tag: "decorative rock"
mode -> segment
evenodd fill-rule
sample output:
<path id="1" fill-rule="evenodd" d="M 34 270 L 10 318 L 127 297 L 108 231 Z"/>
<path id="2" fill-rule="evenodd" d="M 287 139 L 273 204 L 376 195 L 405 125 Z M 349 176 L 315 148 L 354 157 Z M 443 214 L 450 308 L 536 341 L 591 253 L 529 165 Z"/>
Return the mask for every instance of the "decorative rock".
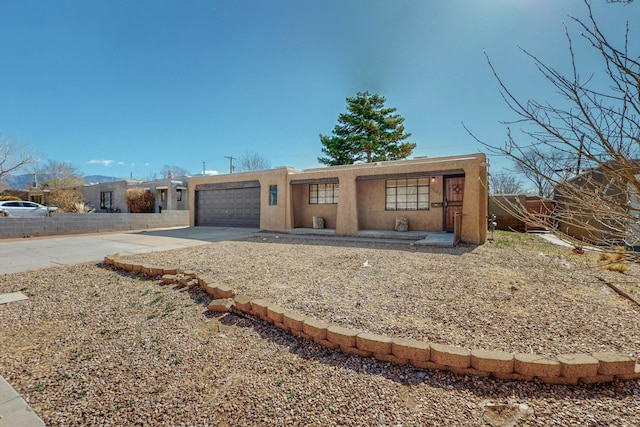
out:
<path id="1" fill-rule="evenodd" d="M 598 370 L 598 374 L 603 375 L 616 375 L 633 374 L 635 367 L 635 360 L 631 357 L 622 353 L 616 352 L 595 352 L 590 354 L 599 361 Z"/>
<path id="2" fill-rule="evenodd" d="M 251 311 L 251 302 L 249 298 L 245 296 L 240 296 L 236 295 L 234 298 L 234 308 L 245 313 L 250 313 Z"/>
<path id="3" fill-rule="evenodd" d="M 430 361 L 430 346 L 427 342 L 403 338 L 392 338 L 392 348 L 391 350 L 392 354 L 398 357 L 418 361 Z"/>
<path id="4" fill-rule="evenodd" d="M 285 310 L 281 307 L 278 306 L 274 304 L 269 304 L 267 307 L 267 317 L 277 324 L 279 323 L 283 324 L 283 314 Z"/>
<path id="5" fill-rule="evenodd" d="M 190 283 L 192 279 L 188 276 L 187 276 L 182 275 L 178 276 L 178 281 L 182 286 L 186 286 Z"/>
<path id="6" fill-rule="evenodd" d="M 621 374 L 615 376 L 618 378 L 624 380 L 635 380 L 640 379 L 640 364 L 636 364 L 634 370 L 634 372 L 630 374 Z"/>
<path id="7" fill-rule="evenodd" d="M 163 269 L 165 274 L 169 274 L 176 275 L 180 273 L 180 271 L 178 268 L 172 267 L 164 267 Z"/>
<path id="8" fill-rule="evenodd" d="M 235 293 L 233 289 L 225 285 L 219 285 L 215 288 L 217 294 L 219 298 L 233 298 L 234 294 Z"/>
<path id="9" fill-rule="evenodd" d="M 598 372 L 598 360 L 588 354 L 577 353 L 575 354 L 562 354 L 556 356 L 561 365 L 560 376 L 571 378 L 586 377 L 595 377 Z"/>
<path id="10" fill-rule="evenodd" d="M 193 279 L 197 278 L 197 273 L 194 271 L 185 271 L 182 273 L 185 277 L 186 276 Z"/>
<path id="11" fill-rule="evenodd" d="M 261 299 L 251 300 L 251 310 L 253 314 L 260 316 L 265 316 L 266 318 L 267 312 L 267 307 L 269 303 L 266 301 Z"/>
<path id="12" fill-rule="evenodd" d="M 214 282 L 213 278 L 209 276 L 199 276 L 198 279 L 199 285 L 204 289 Z"/>
<path id="13" fill-rule="evenodd" d="M 513 372 L 514 373 L 499 373 L 495 372 L 497 373 L 492 373 L 493 376 L 498 379 L 508 381 L 533 381 L 535 377 L 532 375 L 524 375 Z"/>
<path id="14" fill-rule="evenodd" d="M 496 427 L 502 427 L 519 425 L 518 421 L 523 418 L 533 416 L 534 412 L 532 408 L 525 404 L 512 403 L 506 404 L 495 404 L 487 400 L 480 405 L 483 409 L 483 419 L 490 425 Z"/>
<path id="15" fill-rule="evenodd" d="M 540 381 L 547 384 L 556 385 L 577 385 L 578 383 L 578 378 L 576 377 L 564 377 L 558 376 L 560 377 L 537 377 Z"/>
<path id="16" fill-rule="evenodd" d="M 368 357 L 372 356 L 372 352 L 359 349 L 356 347 L 354 347 L 340 346 L 340 350 L 345 353 L 362 357 Z"/>
<path id="17" fill-rule="evenodd" d="M 283 323 L 274 321 L 274 323 L 273 323 L 275 327 L 286 332 L 290 332 L 290 328 Z"/>
<path id="18" fill-rule="evenodd" d="M 359 332 L 354 330 L 334 325 L 332 325 L 327 328 L 327 340 L 337 344 L 342 347 L 342 346 L 349 347 L 356 347 L 356 337 Z"/>
<path id="19" fill-rule="evenodd" d="M 162 267 L 158 266 L 150 266 L 152 267 L 148 267 L 149 273 L 147 274 L 154 277 L 157 276 L 162 276 L 164 273 L 164 271 Z"/>
<path id="20" fill-rule="evenodd" d="M 208 304 L 207 308 L 209 311 L 216 312 L 227 312 L 233 305 L 233 300 L 229 299 L 216 299 L 218 300 L 213 300 Z"/>
<path id="21" fill-rule="evenodd" d="M 391 338 L 383 335 L 368 333 L 364 332 L 360 333 L 356 336 L 356 347 L 361 350 L 377 354 L 391 354 L 392 342 Z"/>
<path id="22" fill-rule="evenodd" d="M 466 368 L 470 367 L 471 361 L 471 354 L 469 350 L 464 348 L 440 344 L 432 343 L 430 345 L 431 350 L 430 355 L 432 361 L 438 364 L 460 368 Z"/>
<path id="23" fill-rule="evenodd" d="M 313 228 L 316 229 L 323 229 L 325 228 L 325 224 L 324 219 L 323 217 L 314 216 L 312 220 L 313 222 Z"/>
<path id="24" fill-rule="evenodd" d="M 309 340 L 313 340 L 313 338 L 301 330 L 297 330 L 291 329 L 291 334 L 304 339 Z"/>
<path id="25" fill-rule="evenodd" d="M 328 325 L 325 323 L 314 319 L 306 318 L 303 325 L 303 332 L 308 335 L 314 339 L 327 340 L 327 331 Z"/>
<path id="26" fill-rule="evenodd" d="M 408 218 L 404 217 L 396 217 L 395 226 L 395 231 L 400 232 L 407 232 L 409 229 L 409 223 Z"/>
<path id="27" fill-rule="evenodd" d="M 589 377 L 585 377 L 579 378 L 579 382 L 583 384 L 594 384 L 612 382 L 615 376 L 611 375 L 595 375 L 597 376 Z"/>
<path id="28" fill-rule="evenodd" d="M 319 339 L 314 338 L 313 341 L 318 344 L 324 347 L 332 350 L 336 350 L 340 348 L 341 347 L 337 344 L 327 340 Z"/>
<path id="29" fill-rule="evenodd" d="M 166 274 L 162 276 L 162 282 L 165 284 L 174 284 L 176 280 L 176 276 L 171 274 Z"/>
<path id="30" fill-rule="evenodd" d="M 561 367 L 560 362 L 554 359 L 531 353 L 520 353 L 514 355 L 514 372 L 526 377 L 529 376 L 545 377 L 547 378 L 560 376 Z"/>
<path id="31" fill-rule="evenodd" d="M 509 373 L 513 372 L 514 366 L 514 355 L 512 354 L 500 351 L 492 351 L 479 349 L 471 350 L 471 367 L 480 371 L 499 373 Z"/>
<path id="32" fill-rule="evenodd" d="M 283 323 L 293 331 L 302 331 L 305 317 L 295 312 L 289 311 L 285 311 L 283 314 Z"/>

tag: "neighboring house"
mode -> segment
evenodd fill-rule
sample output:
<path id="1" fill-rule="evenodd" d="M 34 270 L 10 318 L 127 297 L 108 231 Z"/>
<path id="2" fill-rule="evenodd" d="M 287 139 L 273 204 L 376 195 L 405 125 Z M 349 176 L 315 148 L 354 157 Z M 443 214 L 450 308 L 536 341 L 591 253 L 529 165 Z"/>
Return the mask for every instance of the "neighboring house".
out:
<path id="1" fill-rule="evenodd" d="M 616 244 L 623 245 L 627 240 L 627 246 L 639 246 L 637 233 L 640 228 L 640 217 L 638 209 L 633 207 L 640 204 L 639 189 L 627 181 L 634 177 L 633 173 L 624 175 L 625 179 L 620 179 L 622 174 L 609 172 L 601 166 L 582 173 L 556 186 L 554 193 L 555 212 L 554 212 L 555 224 L 558 230 L 576 239 L 589 244 Z M 640 183 L 640 175 L 635 175 L 635 184 Z M 635 166 L 635 172 L 640 171 L 640 166 Z M 611 168 L 611 163 L 606 165 Z"/>
<path id="2" fill-rule="evenodd" d="M 126 189 L 139 187 L 149 190 L 154 194 L 155 202 L 155 212 L 159 212 L 162 210 L 185 210 L 189 209 L 188 195 L 188 186 L 187 179 L 182 177 L 177 179 L 163 179 L 148 181 L 126 180 L 71 187 L 71 189 L 78 190 L 83 194 L 83 198 L 85 202 L 91 205 L 99 212 L 128 212 L 126 200 Z"/>
<path id="3" fill-rule="evenodd" d="M 496 215 L 496 229 L 523 232 L 550 230 L 553 228 L 553 201 L 536 196 L 528 196 L 525 194 L 498 194 L 489 196 L 489 205 L 488 209 L 489 215 Z"/>
<path id="4" fill-rule="evenodd" d="M 461 214 L 461 239 L 467 243 L 480 244 L 485 243 L 487 231 L 487 164 L 485 155 L 481 153 L 461 156 L 392 161 L 328 167 L 301 171 L 287 167 L 243 173 L 196 177 L 189 179 L 190 226 L 231 226 L 254 227 L 267 231 L 288 232 L 295 228 L 313 228 L 322 223 L 338 235 L 354 235 L 363 230 L 395 230 L 399 218 L 408 220 L 408 230 L 425 231 L 453 231 L 456 214 Z"/>

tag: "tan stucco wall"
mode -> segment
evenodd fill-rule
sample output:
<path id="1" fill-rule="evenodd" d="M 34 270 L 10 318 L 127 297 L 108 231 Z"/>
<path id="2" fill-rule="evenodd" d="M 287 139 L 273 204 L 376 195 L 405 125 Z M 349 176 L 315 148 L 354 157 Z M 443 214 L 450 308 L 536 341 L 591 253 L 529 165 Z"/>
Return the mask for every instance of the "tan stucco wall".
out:
<path id="1" fill-rule="evenodd" d="M 453 171 L 459 171 L 465 175 L 464 199 L 462 223 L 462 241 L 479 245 L 486 241 L 487 231 L 487 207 L 488 203 L 487 182 L 487 167 L 486 156 L 482 153 L 468 155 L 395 161 L 339 166 L 305 170 L 291 179 L 319 180 L 338 177 L 340 191 L 335 230 L 337 234 L 355 234 L 362 229 L 377 229 L 394 230 L 396 216 L 408 217 L 411 229 L 431 231 L 442 231 L 442 207 L 433 207 L 428 211 L 384 211 L 384 185 L 385 177 L 400 174 L 418 174 L 437 178 L 430 190 L 431 203 L 441 203 L 443 199 L 443 174 L 449 174 Z M 296 217 L 295 222 L 308 223 L 308 217 L 300 220 Z M 380 176 L 376 180 L 367 179 Z M 416 226 L 411 226 L 412 221 Z"/>
<path id="2" fill-rule="evenodd" d="M 309 204 L 309 184 L 292 184 L 291 188 L 293 212 L 293 228 L 313 228 L 313 217 L 318 216 L 324 218 L 326 228 L 336 229 L 337 208 L 338 204 Z"/>
<path id="3" fill-rule="evenodd" d="M 200 184 L 205 184 L 259 180 L 261 187 L 261 215 L 260 226 L 263 230 L 287 232 L 296 227 L 311 227 L 313 216 L 324 216 L 326 228 L 334 228 L 337 234 L 350 235 L 364 229 L 375 229 L 394 230 L 396 216 L 408 217 L 411 230 L 439 231 L 443 230 L 443 207 L 432 205 L 443 202 L 443 175 L 462 172 L 465 176 L 464 198 L 462 224 L 462 241 L 479 245 L 485 242 L 487 230 L 487 170 L 486 156 L 481 153 L 467 155 L 436 158 L 430 158 L 328 167 L 301 171 L 286 167 L 262 171 L 199 177 L 192 177 L 189 182 L 190 225 L 195 226 L 195 189 Z M 430 209 L 423 211 L 385 211 L 385 178 L 405 174 L 417 174 L 435 178 L 430 184 Z M 339 199 L 337 205 L 308 205 L 308 182 L 337 179 L 339 185 Z M 278 185 L 278 206 L 269 206 L 269 185 Z"/>
<path id="4" fill-rule="evenodd" d="M 195 197 L 196 187 L 201 184 L 209 184 L 233 182 L 260 181 L 260 229 L 267 231 L 287 232 L 292 228 L 291 223 L 292 212 L 291 209 L 291 194 L 288 190 L 288 175 L 296 170 L 285 167 L 259 171 L 229 174 L 195 177 L 190 178 L 188 186 L 189 216 L 190 227 L 195 225 Z M 273 206 L 269 206 L 269 189 L 271 185 L 278 185 L 277 205 Z"/>
<path id="5" fill-rule="evenodd" d="M 385 211 L 385 203 L 386 179 L 378 180 L 369 180 L 357 181 L 358 206 L 359 224 L 361 229 L 388 230 L 394 230 L 397 217 L 406 217 L 409 221 L 409 230 L 424 231 L 442 230 L 443 218 L 443 206 L 432 206 L 427 210 Z M 430 204 L 442 203 L 442 175 L 430 181 Z"/>

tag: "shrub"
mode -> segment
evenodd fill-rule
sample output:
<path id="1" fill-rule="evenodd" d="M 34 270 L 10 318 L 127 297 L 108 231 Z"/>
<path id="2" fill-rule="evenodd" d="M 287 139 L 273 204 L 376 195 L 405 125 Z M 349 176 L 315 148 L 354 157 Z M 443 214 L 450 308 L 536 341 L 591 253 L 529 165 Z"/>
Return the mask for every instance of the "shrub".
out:
<path id="1" fill-rule="evenodd" d="M 91 205 L 84 202 L 79 202 L 74 205 L 74 209 L 73 212 L 78 213 L 90 213 L 95 212 L 95 208 L 91 206 Z"/>
<path id="2" fill-rule="evenodd" d="M 624 273 L 626 272 L 628 268 L 628 264 L 626 263 L 623 262 L 619 263 L 610 263 L 603 266 L 604 269 L 620 273 Z"/>
<path id="3" fill-rule="evenodd" d="M 0 195 L 0 201 L 21 201 L 22 199 L 18 197 L 14 196 L 6 195 Z"/>
<path id="4" fill-rule="evenodd" d="M 598 261 L 602 262 L 601 268 L 607 270 L 621 273 L 625 273 L 628 268 L 628 264 L 626 261 L 626 257 L 624 252 L 624 248 L 616 248 L 615 252 L 611 253 L 604 252 L 600 252 L 597 257 Z"/>
<path id="5" fill-rule="evenodd" d="M 155 200 L 153 194 L 147 189 L 139 187 L 135 187 L 126 190 L 126 201 L 128 208 L 131 213 L 152 213 L 154 210 Z"/>
<path id="6" fill-rule="evenodd" d="M 64 189 L 56 189 L 51 191 L 48 200 L 48 204 L 51 206 L 58 206 L 58 212 L 75 212 L 75 204 L 83 202 L 83 197 L 82 193 L 78 190 Z"/>

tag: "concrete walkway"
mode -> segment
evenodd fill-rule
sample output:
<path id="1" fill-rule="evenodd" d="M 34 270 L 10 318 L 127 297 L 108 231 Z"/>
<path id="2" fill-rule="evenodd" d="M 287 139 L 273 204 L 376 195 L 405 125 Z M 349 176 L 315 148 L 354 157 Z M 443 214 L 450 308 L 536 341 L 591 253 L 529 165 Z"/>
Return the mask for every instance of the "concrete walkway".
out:
<path id="1" fill-rule="evenodd" d="M 106 255 L 117 253 L 125 255 L 184 248 L 222 241 L 242 239 L 257 233 L 259 229 L 247 228 L 209 227 L 180 227 L 182 228 L 161 229 L 132 232 L 107 233 L 41 238 L 29 238 L 0 240 L 0 274 L 13 273 L 54 266 L 102 261 Z"/>
<path id="2" fill-rule="evenodd" d="M 0 375 L 0 427 L 36 427 L 45 426 L 44 422 L 34 413 L 28 405 L 8 383 Z"/>

